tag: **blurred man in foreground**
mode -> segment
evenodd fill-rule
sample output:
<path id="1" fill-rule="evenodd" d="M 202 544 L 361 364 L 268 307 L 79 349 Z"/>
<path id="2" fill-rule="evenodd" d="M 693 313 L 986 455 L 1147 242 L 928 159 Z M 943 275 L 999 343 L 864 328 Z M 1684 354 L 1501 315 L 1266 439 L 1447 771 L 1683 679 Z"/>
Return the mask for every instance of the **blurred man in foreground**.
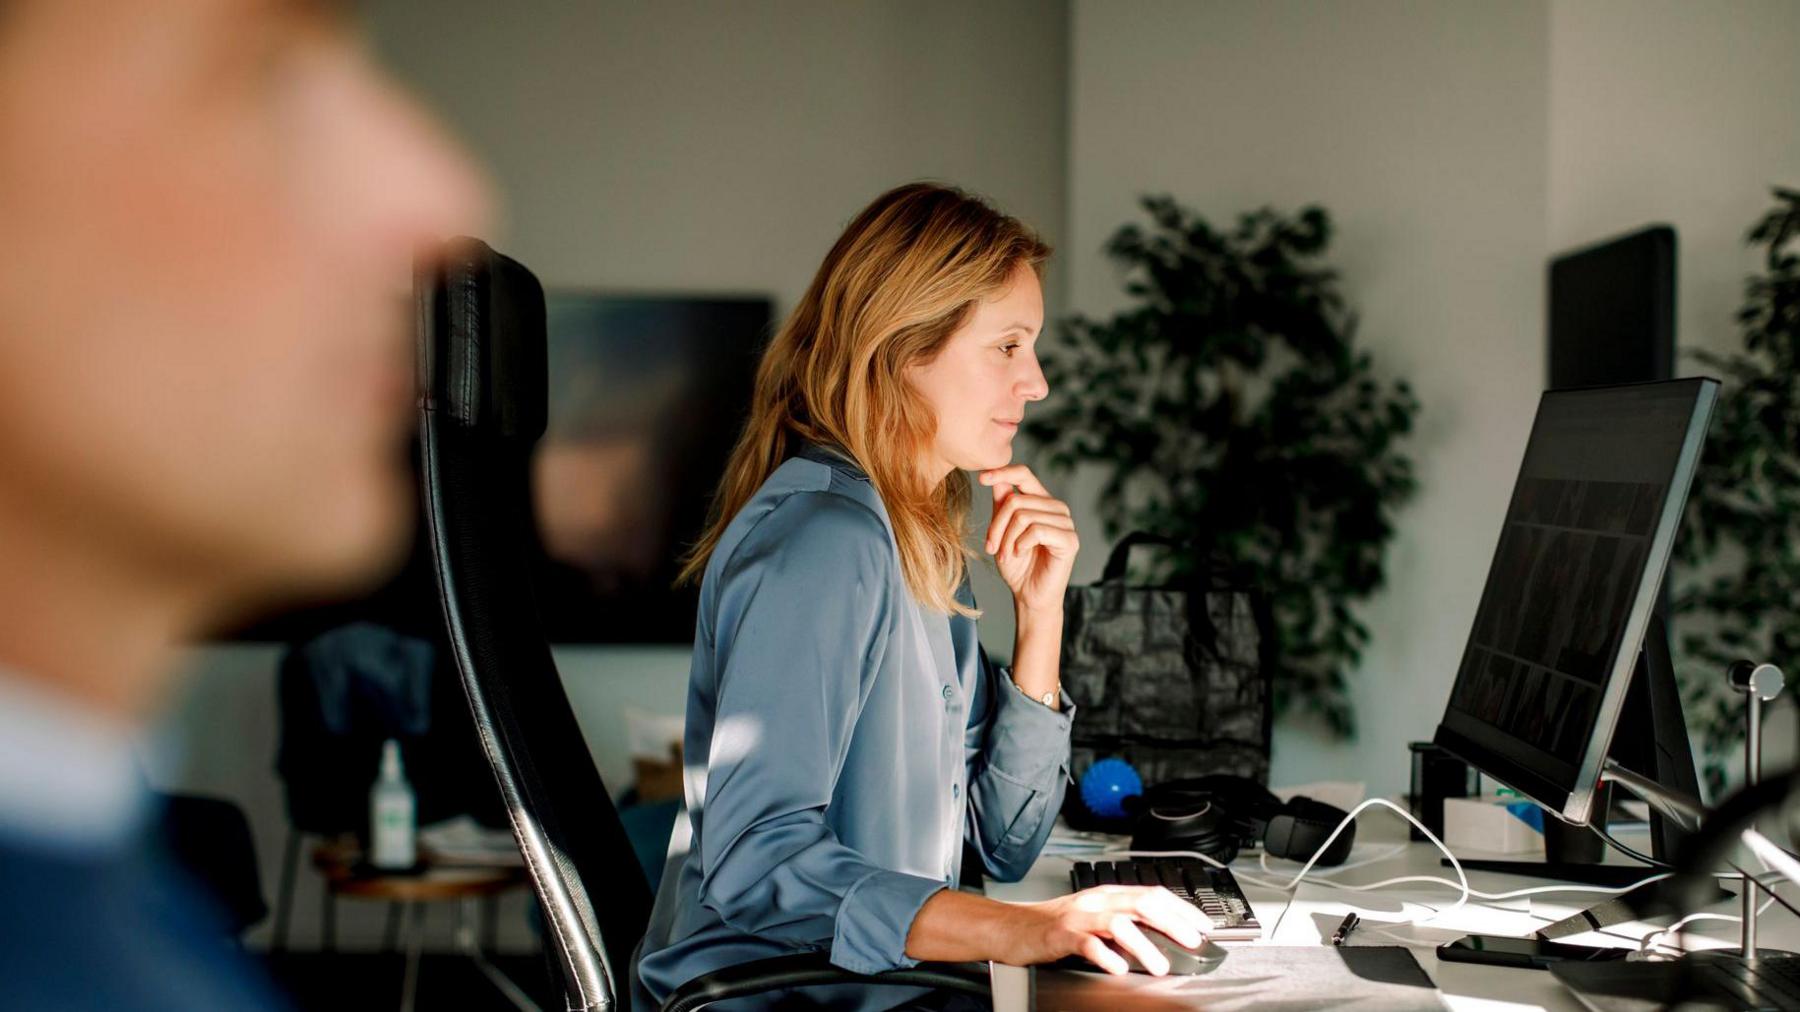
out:
<path id="1" fill-rule="evenodd" d="M 201 905 L 163 869 L 146 843 L 147 804 L 127 743 L 163 702 L 179 644 L 194 632 L 287 597 L 343 590 L 379 577 L 403 543 L 409 510 L 403 446 L 411 402 L 408 266 L 417 243 L 482 226 L 482 187 L 458 153 L 373 70 L 335 4 L 323 0 L 0 0 L 0 233 L 8 247 L 0 279 L 0 1006 L 27 1008 L 245 1008 L 273 1001 L 261 979 L 217 944 Z"/>

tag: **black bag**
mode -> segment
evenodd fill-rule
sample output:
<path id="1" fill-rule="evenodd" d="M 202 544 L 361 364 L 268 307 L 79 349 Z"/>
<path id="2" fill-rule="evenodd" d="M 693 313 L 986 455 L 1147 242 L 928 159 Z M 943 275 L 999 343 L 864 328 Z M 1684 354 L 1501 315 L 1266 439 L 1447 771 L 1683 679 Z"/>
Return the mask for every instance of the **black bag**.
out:
<path id="1" fill-rule="evenodd" d="M 1128 535 L 1116 545 L 1097 584 L 1067 589 L 1061 665 L 1062 686 L 1078 707 L 1072 730 L 1071 774 L 1077 785 L 1095 760 L 1118 756 L 1135 767 L 1146 788 L 1179 779 L 1226 772 L 1264 784 L 1268 782 L 1272 723 L 1273 628 L 1265 597 L 1214 569 L 1178 584 L 1146 587 L 1125 584 L 1129 551 L 1138 544 L 1181 548 L 1173 539 L 1139 532 Z M 1078 787 L 1066 792 L 1064 818 L 1079 829 L 1102 825 L 1083 805 Z"/>

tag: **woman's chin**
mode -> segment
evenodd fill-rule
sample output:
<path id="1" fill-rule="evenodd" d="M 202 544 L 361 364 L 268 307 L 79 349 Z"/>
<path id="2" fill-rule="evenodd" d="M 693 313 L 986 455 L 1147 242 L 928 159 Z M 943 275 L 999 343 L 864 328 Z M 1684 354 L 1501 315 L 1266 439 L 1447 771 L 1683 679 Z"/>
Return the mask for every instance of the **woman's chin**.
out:
<path id="1" fill-rule="evenodd" d="M 981 454 L 978 462 L 967 470 L 982 471 L 994 469 L 1006 466 L 1012 462 L 1013 455 L 1010 444 L 1002 450 Z"/>

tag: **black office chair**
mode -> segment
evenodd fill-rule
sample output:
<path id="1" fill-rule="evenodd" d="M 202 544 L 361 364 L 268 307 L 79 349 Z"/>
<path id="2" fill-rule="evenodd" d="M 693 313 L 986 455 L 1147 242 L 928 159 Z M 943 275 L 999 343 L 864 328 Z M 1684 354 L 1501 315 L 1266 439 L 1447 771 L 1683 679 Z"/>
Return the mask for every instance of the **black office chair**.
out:
<path id="1" fill-rule="evenodd" d="M 249 822 L 241 807 L 226 799 L 187 794 L 158 794 L 160 817 L 158 826 L 162 843 L 177 866 L 199 884 L 218 902 L 221 924 L 233 944 L 241 944 L 242 935 L 269 914 L 262 892 L 255 845 Z"/>
<path id="2" fill-rule="evenodd" d="M 528 269 L 473 238 L 450 241 L 441 260 L 424 259 L 415 279 L 422 386 L 421 423 L 423 482 L 429 533 L 452 652 L 547 925 L 545 933 L 570 1011 L 628 1008 L 630 961 L 650 919 L 652 896 L 573 714 L 540 624 L 530 571 L 540 551 L 531 507 L 529 462 L 547 418 L 546 327 L 542 288 Z M 850 973 L 831 965 L 825 952 L 807 952 L 734 966 L 689 982 L 667 1000 L 665 1010 L 689 1012 L 723 999 L 816 984 L 860 983 L 938 988 L 985 996 L 990 992 L 985 965 L 925 964 L 872 977 Z M 591 900 L 587 884 L 594 883 L 600 901 Z"/>

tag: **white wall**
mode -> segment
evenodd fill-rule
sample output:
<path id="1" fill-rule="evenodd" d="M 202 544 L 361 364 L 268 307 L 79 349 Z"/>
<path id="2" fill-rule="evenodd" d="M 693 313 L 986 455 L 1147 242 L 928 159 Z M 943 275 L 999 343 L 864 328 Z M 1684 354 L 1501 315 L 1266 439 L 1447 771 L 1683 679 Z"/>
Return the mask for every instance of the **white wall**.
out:
<path id="1" fill-rule="evenodd" d="M 1421 492 L 1401 513 L 1389 558 L 1389 589 L 1360 612 L 1373 634 L 1362 668 L 1351 678 L 1360 734 L 1353 743 L 1328 743 L 1310 723 L 1278 728 L 1273 778 L 1288 783 L 1353 776 L 1384 792 L 1401 789 L 1408 773 L 1406 741 L 1429 737 L 1457 667 L 1543 371 L 1541 266 L 1544 246 L 1547 59 L 1543 2 L 1504 4 L 1239 2 L 1077 3 L 1071 22 L 1070 289 L 1072 307 L 1093 314 L 1121 305 L 1117 277 L 1097 251 L 1114 227 L 1135 217 L 1138 194 L 1165 191 L 1219 223 L 1266 203 L 1289 211 L 1314 200 L 1331 211 L 1339 229 L 1328 255 L 1362 321 L 1359 338 L 1383 376 L 1411 379 L 1423 401 L 1418 434 L 1406 447 L 1417 464 Z"/>
<path id="2" fill-rule="evenodd" d="M 1800 5 L 1787 0 L 1744 0 L 1724 6 L 1668 0 L 1563 0 L 1550 8 L 1549 241 L 1552 250 L 1572 248 L 1656 221 L 1674 224 L 1679 237 L 1678 332 L 1682 344 L 1717 348 L 1738 347 L 1741 338 L 1732 318 L 1743 299 L 1743 278 L 1761 266 L 1742 241 L 1750 225 L 1772 206 L 1771 185 L 1800 186 L 1800 129 L 1795 128 L 1800 96 Z"/>
<path id="3" fill-rule="evenodd" d="M 785 314 L 849 218 L 878 193 L 901 182 L 932 177 L 980 192 L 1057 243 L 1064 234 L 1066 11 L 1062 3 L 784 0 L 780 4 L 493 2 L 486 0 L 378 0 L 367 7 L 375 48 L 489 167 L 506 212 L 494 243 L 532 268 L 547 285 L 655 292 L 768 293 Z M 187 746 L 157 766 L 158 781 L 231 795 L 252 812 L 271 903 L 285 825 L 274 775 L 273 649 L 207 648 L 195 651 L 193 690 L 171 718 L 166 734 Z M 603 776 L 617 789 L 629 781 L 623 707 L 680 714 L 685 700 L 688 653 L 684 647 L 559 649 L 558 664 Z M 976 596 L 994 607 L 983 633 L 992 647 L 1010 654 L 1011 617 L 996 576 L 978 570 Z M 350 905 L 340 913 L 340 934 L 353 946 L 379 937 L 380 910 Z M 296 931 L 303 944 L 317 937 L 317 895 L 305 874 Z M 1061 312 L 1061 280 L 1053 266 L 1047 294 L 1051 314 Z"/>
<path id="4" fill-rule="evenodd" d="M 1741 332 L 1735 323 L 1746 276 L 1764 271 L 1759 254 L 1743 245 L 1746 231 L 1772 206 L 1771 185 L 1800 186 L 1800 128 L 1795 128 L 1800 89 L 1800 4 L 1782 0 L 1748 0 L 1723 6 L 1656 0 L 1563 0 L 1552 5 L 1550 29 L 1549 244 L 1554 251 L 1575 247 L 1655 221 L 1673 224 L 1678 234 L 1677 334 L 1681 346 L 1723 351 L 1741 349 Z M 1800 745 L 1792 692 L 1773 709 L 1765 735 L 1765 762 L 1772 771 L 1794 766 Z M 1682 359 L 1676 367 L 1681 374 L 1706 372 L 1699 363 Z"/>

